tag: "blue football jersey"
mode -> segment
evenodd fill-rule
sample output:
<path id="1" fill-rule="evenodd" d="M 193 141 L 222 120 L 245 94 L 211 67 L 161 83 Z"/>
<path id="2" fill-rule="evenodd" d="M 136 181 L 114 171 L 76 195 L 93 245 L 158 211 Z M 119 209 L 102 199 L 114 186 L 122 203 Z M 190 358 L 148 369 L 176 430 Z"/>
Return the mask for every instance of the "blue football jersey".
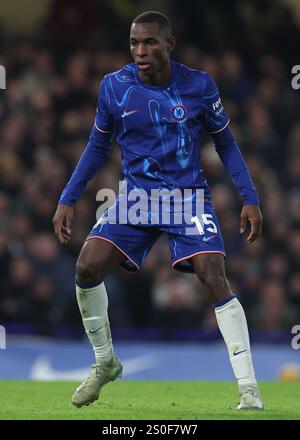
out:
<path id="1" fill-rule="evenodd" d="M 166 188 L 170 190 L 174 188 L 205 188 L 205 194 L 209 196 L 208 185 L 201 169 L 200 156 L 200 138 L 203 127 L 208 133 L 216 133 L 224 129 L 229 124 L 229 118 L 223 108 L 217 87 L 213 80 L 207 73 L 192 69 L 182 64 L 172 61 L 172 75 L 170 81 L 164 86 L 153 86 L 145 83 L 139 78 L 138 67 L 134 64 L 128 64 L 118 71 L 105 76 L 101 83 L 100 87 L 95 124 L 97 132 L 114 134 L 117 143 L 121 150 L 123 178 L 127 181 L 128 189 L 137 188 L 142 188 L 146 190 Z"/>

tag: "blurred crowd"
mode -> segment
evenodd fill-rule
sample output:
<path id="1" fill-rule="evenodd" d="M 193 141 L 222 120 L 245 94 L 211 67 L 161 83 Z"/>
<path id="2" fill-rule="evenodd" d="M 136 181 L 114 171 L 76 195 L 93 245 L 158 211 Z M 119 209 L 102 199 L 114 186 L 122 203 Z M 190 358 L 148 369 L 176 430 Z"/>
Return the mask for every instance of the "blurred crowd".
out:
<path id="1" fill-rule="evenodd" d="M 72 243 L 65 247 L 59 245 L 53 233 L 52 220 L 60 194 L 86 145 L 94 119 L 99 82 L 105 73 L 117 70 L 131 60 L 127 45 L 129 28 L 127 24 L 120 28 L 119 45 L 106 39 L 114 23 L 103 20 L 101 30 L 90 37 L 93 44 L 81 44 L 75 39 L 82 37 L 75 32 L 67 47 L 62 46 L 66 41 L 61 33 L 39 29 L 35 39 L 20 38 L 1 45 L 0 62 L 7 69 L 7 89 L 0 92 L 0 323 L 32 326 L 39 333 L 48 333 L 60 327 L 82 328 L 76 302 L 74 284 L 74 266 L 85 238 L 95 222 L 98 205 L 95 193 L 104 186 L 117 190 L 121 178 L 119 149 L 115 143 L 108 161 L 89 185 L 84 195 L 76 204 Z M 287 329 L 298 323 L 300 315 L 300 147 L 300 91 L 292 90 L 289 58 L 276 50 L 266 28 L 263 50 L 258 50 L 256 38 L 249 38 L 246 51 L 229 39 L 224 47 L 206 48 L 201 41 L 187 39 L 183 28 L 179 26 L 179 42 L 173 58 L 194 68 L 208 71 L 218 84 L 225 109 L 230 115 L 232 128 L 260 195 L 264 219 L 263 236 L 250 246 L 246 241 L 247 233 L 241 236 L 239 232 L 241 201 L 215 151 L 211 139 L 205 134 L 202 141 L 202 164 L 213 194 L 213 199 L 223 234 L 227 254 L 226 263 L 227 274 L 232 287 L 245 308 L 250 329 L 269 332 Z M 148 328 L 212 330 L 216 328 L 214 312 L 206 298 L 206 293 L 195 276 L 177 273 L 172 269 L 166 237 L 162 237 L 153 248 L 141 271 L 135 276 L 118 268 L 105 279 L 109 297 L 109 315 L 113 329 Z M 44 28 L 53 30 L 55 14 L 53 10 Z M 287 16 L 283 14 L 279 21 L 285 40 Z M 290 30 L 300 38 L 299 30 L 294 23 Z M 275 38 L 280 41 L 279 30 Z"/>

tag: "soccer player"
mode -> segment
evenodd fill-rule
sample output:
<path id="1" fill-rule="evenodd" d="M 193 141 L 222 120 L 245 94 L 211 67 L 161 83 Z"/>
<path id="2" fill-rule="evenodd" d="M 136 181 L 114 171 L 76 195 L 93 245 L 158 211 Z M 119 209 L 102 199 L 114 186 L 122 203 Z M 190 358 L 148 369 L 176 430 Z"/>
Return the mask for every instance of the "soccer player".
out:
<path id="1" fill-rule="evenodd" d="M 219 225 L 211 201 L 209 189 L 200 164 L 200 135 L 203 128 L 212 136 L 217 152 L 245 202 L 241 212 L 240 231 L 244 233 L 248 220 L 252 228 L 247 240 L 250 245 L 258 238 L 262 229 L 262 217 L 259 206 L 259 198 L 245 163 L 229 127 L 229 118 L 222 106 L 217 87 L 213 80 L 206 72 L 195 70 L 171 60 L 170 55 L 175 46 L 175 38 L 172 34 L 170 20 L 160 12 L 150 11 L 137 16 L 132 23 L 130 37 L 130 49 L 135 63 L 125 65 L 121 70 L 106 75 L 101 82 L 95 121 L 87 146 L 60 198 L 53 222 L 56 236 L 62 245 L 70 242 L 74 203 L 78 200 L 88 181 L 94 176 L 109 154 L 113 134 L 121 149 L 123 174 L 128 190 L 143 190 L 149 195 L 153 189 L 166 190 L 202 189 L 204 193 L 204 211 L 201 216 L 193 216 L 197 234 L 188 234 L 185 221 L 181 224 L 164 224 L 159 220 L 156 225 L 151 216 L 142 224 L 109 221 L 108 210 L 95 225 L 89 234 L 80 253 L 76 267 L 76 293 L 84 327 L 95 353 L 96 360 L 87 379 L 78 387 L 72 397 L 72 403 L 78 407 L 89 404 L 98 399 L 101 388 L 122 375 L 123 366 L 113 349 L 107 311 L 108 300 L 103 278 L 118 264 L 130 271 L 137 271 L 155 242 L 162 233 L 168 233 L 171 256 L 174 269 L 196 274 L 209 293 L 208 299 L 214 308 L 218 325 L 227 346 L 230 360 L 239 388 L 240 402 L 236 409 L 263 409 L 263 403 L 261 399 L 252 362 L 246 318 L 241 304 L 231 289 L 225 274 L 224 262 L 225 252 Z M 190 197 L 194 203 L 197 199 L 194 194 Z"/>

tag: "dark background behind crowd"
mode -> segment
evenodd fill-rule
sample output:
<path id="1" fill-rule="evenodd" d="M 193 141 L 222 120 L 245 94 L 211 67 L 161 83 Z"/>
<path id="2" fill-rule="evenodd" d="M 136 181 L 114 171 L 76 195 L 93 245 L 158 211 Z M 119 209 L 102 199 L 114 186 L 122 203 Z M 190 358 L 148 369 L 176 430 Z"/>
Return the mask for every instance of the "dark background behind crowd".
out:
<path id="1" fill-rule="evenodd" d="M 219 1 L 161 2 L 161 8 L 155 2 L 82 0 L 57 0 L 48 2 L 44 17 L 29 35 L 6 33 L 5 24 L 0 22 L 0 64 L 6 67 L 6 89 L 0 92 L 0 322 L 14 330 L 59 335 L 82 335 L 83 331 L 75 297 L 74 270 L 76 260 L 85 238 L 96 220 L 96 192 L 104 186 L 118 190 L 118 182 L 121 178 L 119 149 L 115 144 L 105 167 L 96 176 L 76 206 L 72 243 L 67 247 L 60 246 L 53 233 L 52 220 L 60 194 L 86 145 L 94 119 L 99 82 L 106 73 L 117 70 L 131 60 L 128 44 L 129 29 L 132 18 L 144 10 L 157 9 L 168 14 L 173 22 L 178 46 L 172 58 L 194 68 L 208 71 L 218 84 L 224 105 L 231 118 L 231 127 L 249 167 L 260 196 L 264 221 L 263 236 L 250 246 L 239 232 L 241 201 L 218 157 L 210 138 L 204 134 L 202 146 L 202 163 L 211 188 L 227 251 L 226 264 L 228 279 L 245 308 L 251 331 L 275 332 L 289 329 L 300 320 L 300 187 L 300 91 L 291 88 L 292 66 L 299 63 L 300 28 L 295 10 L 280 1 L 247 1 L 229 2 Z M 118 268 L 105 279 L 109 297 L 109 313 L 113 332 L 124 336 L 134 330 L 137 335 L 160 332 L 171 337 L 184 330 L 191 335 L 196 331 L 215 331 L 216 325 L 213 309 L 207 302 L 205 292 L 194 275 L 184 275 L 172 271 L 167 241 L 163 238 L 155 245 L 138 275 L 131 275 Z"/>

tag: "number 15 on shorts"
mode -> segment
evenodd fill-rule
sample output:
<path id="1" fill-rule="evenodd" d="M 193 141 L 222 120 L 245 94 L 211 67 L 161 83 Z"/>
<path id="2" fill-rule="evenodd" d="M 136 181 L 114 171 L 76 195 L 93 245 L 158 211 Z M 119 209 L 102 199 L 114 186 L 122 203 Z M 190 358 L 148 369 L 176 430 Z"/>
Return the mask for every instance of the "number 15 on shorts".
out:
<path id="1" fill-rule="evenodd" d="M 192 217 L 191 220 L 195 225 L 199 234 L 204 236 L 205 232 L 204 227 L 207 226 L 205 229 L 209 232 L 216 234 L 218 231 L 216 224 L 212 221 L 213 215 L 211 214 L 202 214 L 201 216 L 201 220 L 196 216 Z M 189 232 L 191 235 L 195 235 L 195 232 L 193 233 L 194 228 L 188 228 L 191 229 Z"/>

